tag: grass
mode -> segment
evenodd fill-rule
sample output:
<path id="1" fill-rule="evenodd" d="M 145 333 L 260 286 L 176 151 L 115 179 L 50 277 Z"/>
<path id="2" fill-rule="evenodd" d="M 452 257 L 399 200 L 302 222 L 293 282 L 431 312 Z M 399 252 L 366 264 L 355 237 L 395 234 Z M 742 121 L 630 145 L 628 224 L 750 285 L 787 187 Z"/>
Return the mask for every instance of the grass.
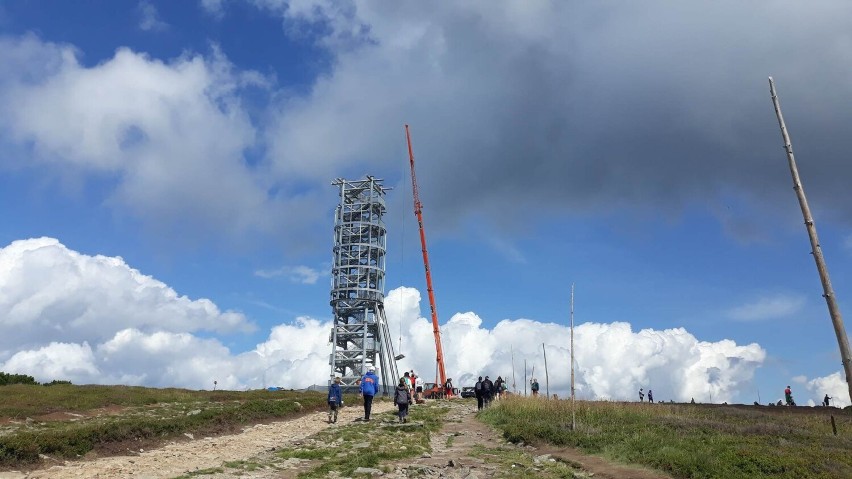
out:
<path id="1" fill-rule="evenodd" d="M 397 425 L 395 412 L 388 412 L 374 416 L 372 421 L 323 430 L 311 438 L 309 444 L 296 448 L 287 448 L 277 452 L 279 459 L 295 458 L 320 462 L 298 476 L 303 479 L 322 478 L 336 474 L 342 477 L 351 477 L 358 467 L 378 468 L 383 461 L 390 461 L 419 456 L 424 453 L 431 451 L 430 442 L 431 433 L 440 429 L 448 409 L 434 404 L 417 406 L 410 410 L 409 423 Z"/>
<path id="2" fill-rule="evenodd" d="M 479 414 L 480 418 L 502 430 L 507 439 L 514 442 L 541 442 L 574 447 L 621 462 L 645 465 L 680 478 L 831 478 L 852 477 L 852 415 L 839 410 L 735 407 L 673 404 L 646 404 L 579 401 L 576 406 L 577 430 L 571 431 L 570 402 L 515 398 L 498 403 Z M 833 437 L 828 414 L 831 410 L 837 421 L 839 435 Z"/>
<path id="3" fill-rule="evenodd" d="M 4 399 L 0 408 L 0 416 L 16 422 L 5 425 L 0 440 L 0 466 L 8 468 L 39 464 L 41 454 L 66 458 L 81 457 L 95 449 L 109 451 L 129 442 L 158 441 L 180 436 L 185 433 L 210 435 L 234 430 L 242 426 L 294 415 L 304 410 L 314 410 L 325 406 L 325 394 L 312 392 L 222 391 L 194 391 L 179 389 L 162 389 L 116 386 L 77 386 L 61 384 L 49 387 L 22 385 L 3 386 L 0 391 Z M 20 420 L 60 411 L 78 414 L 74 421 Z M 93 410 L 115 405 L 124 409 L 116 416 L 94 414 Z"/>

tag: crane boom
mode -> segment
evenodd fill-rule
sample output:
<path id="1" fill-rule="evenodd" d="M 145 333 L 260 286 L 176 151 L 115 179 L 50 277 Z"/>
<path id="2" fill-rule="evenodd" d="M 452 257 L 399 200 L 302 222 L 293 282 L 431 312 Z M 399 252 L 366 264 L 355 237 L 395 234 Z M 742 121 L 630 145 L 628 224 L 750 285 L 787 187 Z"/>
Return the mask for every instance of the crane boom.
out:
<path id="1" fill-rule="evenodd" d="M 431 316 L 435 341 L 437 369 L 441 388 L 445 384 L 447 379 L 445 369 L 439 325 L 436 305 L 432 283 L 431 273 L 422 216 L 422 205 L 419 196 L 419 191 L 417 186 L 415 170 L 415 163 L 408 125 L 406 123 L 405 127 L 410 163 L 412 186 L 413 190 L 414 210 L 418 223 L 426 279 L 427 289 L 431 312 Z"/>

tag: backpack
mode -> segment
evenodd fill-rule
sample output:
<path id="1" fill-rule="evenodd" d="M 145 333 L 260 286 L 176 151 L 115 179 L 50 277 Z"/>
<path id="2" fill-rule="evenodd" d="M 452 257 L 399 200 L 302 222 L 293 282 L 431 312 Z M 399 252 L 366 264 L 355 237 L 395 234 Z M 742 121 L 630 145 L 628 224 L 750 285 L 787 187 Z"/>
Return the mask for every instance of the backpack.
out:
<path id="1" fill-rule="evenodd" d="M 398 387 L 395 391 L 394 404 L 400 405 L 401 404 L 406 404 L 410 403 L 410 397 L 407 389 Z"/>
<path id="2" fill-rule="evenodd" d="M 474 388 L 476 392 L 481 392 L 483 387 L 481 381 L 477 381 Z"/>

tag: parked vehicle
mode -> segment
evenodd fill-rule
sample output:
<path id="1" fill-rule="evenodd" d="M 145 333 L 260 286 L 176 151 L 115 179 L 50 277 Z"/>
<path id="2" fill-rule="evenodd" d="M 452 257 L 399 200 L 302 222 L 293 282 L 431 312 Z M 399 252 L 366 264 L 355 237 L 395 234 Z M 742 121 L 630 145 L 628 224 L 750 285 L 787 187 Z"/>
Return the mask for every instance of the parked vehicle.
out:
<path id="1" fill-rule="evenodd" d="M 476 394 L 475 393 L 475 388 L 471 386 L 472 387 L 462 387 L 460 395 L 463 398 L 475 398 Z"/>

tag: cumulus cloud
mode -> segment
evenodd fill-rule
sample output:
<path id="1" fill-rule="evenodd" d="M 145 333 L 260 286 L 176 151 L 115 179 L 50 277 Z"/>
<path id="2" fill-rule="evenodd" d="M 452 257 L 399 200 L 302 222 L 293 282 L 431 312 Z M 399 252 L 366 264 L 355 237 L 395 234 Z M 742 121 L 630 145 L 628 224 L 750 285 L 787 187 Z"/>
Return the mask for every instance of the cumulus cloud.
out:
<path id="1" fill-rule="evenodd" d="M 805 303 L 805 298 L 800 296 L 778 295 L 774 295 L 766 297 L 759 298 L 753 302 L 735 307 L 731 309 L 727 312 L 727 316 L 734 320 L 741 321 L 759 321 L 777 319 L 791 316 L 801 311 Z"/>
<path id="2" fill-rule="evenodd" d="M 165 284 L 130 267 L 121 257 L 89 256 L 69 249 L 52 237 L 16 241 L 0 250 L 0 324 L 6 332 L 0 338 L 0 351 L 13 351 L 55 342 L 51 350 L 74 343 L 100 344 L 121 330 L 135 328 L 144 331 L 192 332 L 205 331 L 222 333 L 253 330 L 253 326 L 243 314 L 232 311 L 222 311 L 208 299 L 192 299 L 181 295 Z"/>
<path id="3" fill-rule="evenodd" d="M 320 277 L 328 274 L 327 272 L 323 272 L 307 266 L 301 265 L 296 266 L 287 266 L 274 270 L 259 270 L 255 271 L 255 275 L 264 278 L 272 278 L 282 276 L 287 277 L 291 282 L 305 284 L 315 284 Z"/>
<path id="4" fill-rule="evenodd" d="M 831 399 L 830 405 L 841 407 L 851 406 L 848 387 L 841 372 L 838 371 L 828 376 L 820 377 L 808 381 L 805 385 L 810 394 L 808 400 L 812 404 L 821 404 L 826 393 Z"/>
<path id="5" fill-rule="evenodd" d="M 143 0 L 138 4 L 137 9 L 140 17 L 139 24 L 139 28 L 144 31 L 159 31 L 167 28 L 168 24 L 161 20 L 157 9 L 153 4 L 146 0 Z"/>
<path id="6" fill-rule="evenodd" d="M 47 178 L 75 174 L 105 181 L 106 193 L 101 202 L 124 214 L 141 219 L 154 232 L 178 232 L 180 238 L 240 238 L 247 234 L 280 232 L 286 218 L 289 232 L 296 236 L 320 217 L 321 204 L 309 189 L 301 188 L 298 194 L 287 195 L 288 185 L 279 184 L 269 176 L 264 161 L 251 161 L 246 152 L 257 145 L 258 133 L 241 99 L 247 91 L 267 92 L 271 81 L 256 72 L 237 70 L 214 45 L 209 55 L 187 54 L 166 62 L 120 47 L 112 58 L 92 67 L 81 65 L 74 47 L 46 42 L 30 34 L 18 38 L 0 37 L 0 98 L 4 114 L 0 116 L 0 144 L 15 145 L 26 154 L 5 156 L 0 166 L 24 168 L 42 168 Z M 102 192 L 104 188 L 93 188 L 89 191 Z"/>
<path id="7" fill-rule="evenodd" d="M 323 383 L 328 380 L 331 322 L 307 317 L 273 327 L 266 340 L 246 352 L 234 352 L 222 344 L 221 334 L 245 328 L 250 324 L 240 313 L 220 312 L 211 301 L 186 299 L 161 282 L 135 271 L 118 258 L 84 255 L 71 251 L 52 238 L 18 241 L 0 250 L 0 317 L 6 333 L 0 342 L 0 370 L 33 375 L 38 380 L 66 379 L 76 383 L 125 384 L 209 389 L 215 379 L 221 388 L 240 389 L 274 385 L 295 389 Z M 577 390 L 583 398 L 630 399 L 639 387 L 652 388 L 659 399 L 732 401 L 748 385 L 767 354 L 758 344 L 740 346 L 729 340 L 704 343 L 682 329 L 633 331 L 627 322 L 606 324 L 586 323 L 575 327 Z M 523 391 L 524 362 L 544 386 L 542 342 L 547 352 L 551 392 L 565 394 L 570 371 L 567 327 L 525 319 L 503 320 L 492 329 L 485 328 L 480 317 L 472 312 L 454 314 L 441 328 L 448 375 L 460 386 L 472 384 L 477 375 L 503 376 Z M 392 331 L 403 330 L 402 352 L 407 356 L 399 363 L 400 371 L 414 369 L 426 380 L 433 378 L 435 350 L 431 321 L 420 315 L 420 293 L 414 288 L 400 287 L 387 294 L 386 311 Z"/>

